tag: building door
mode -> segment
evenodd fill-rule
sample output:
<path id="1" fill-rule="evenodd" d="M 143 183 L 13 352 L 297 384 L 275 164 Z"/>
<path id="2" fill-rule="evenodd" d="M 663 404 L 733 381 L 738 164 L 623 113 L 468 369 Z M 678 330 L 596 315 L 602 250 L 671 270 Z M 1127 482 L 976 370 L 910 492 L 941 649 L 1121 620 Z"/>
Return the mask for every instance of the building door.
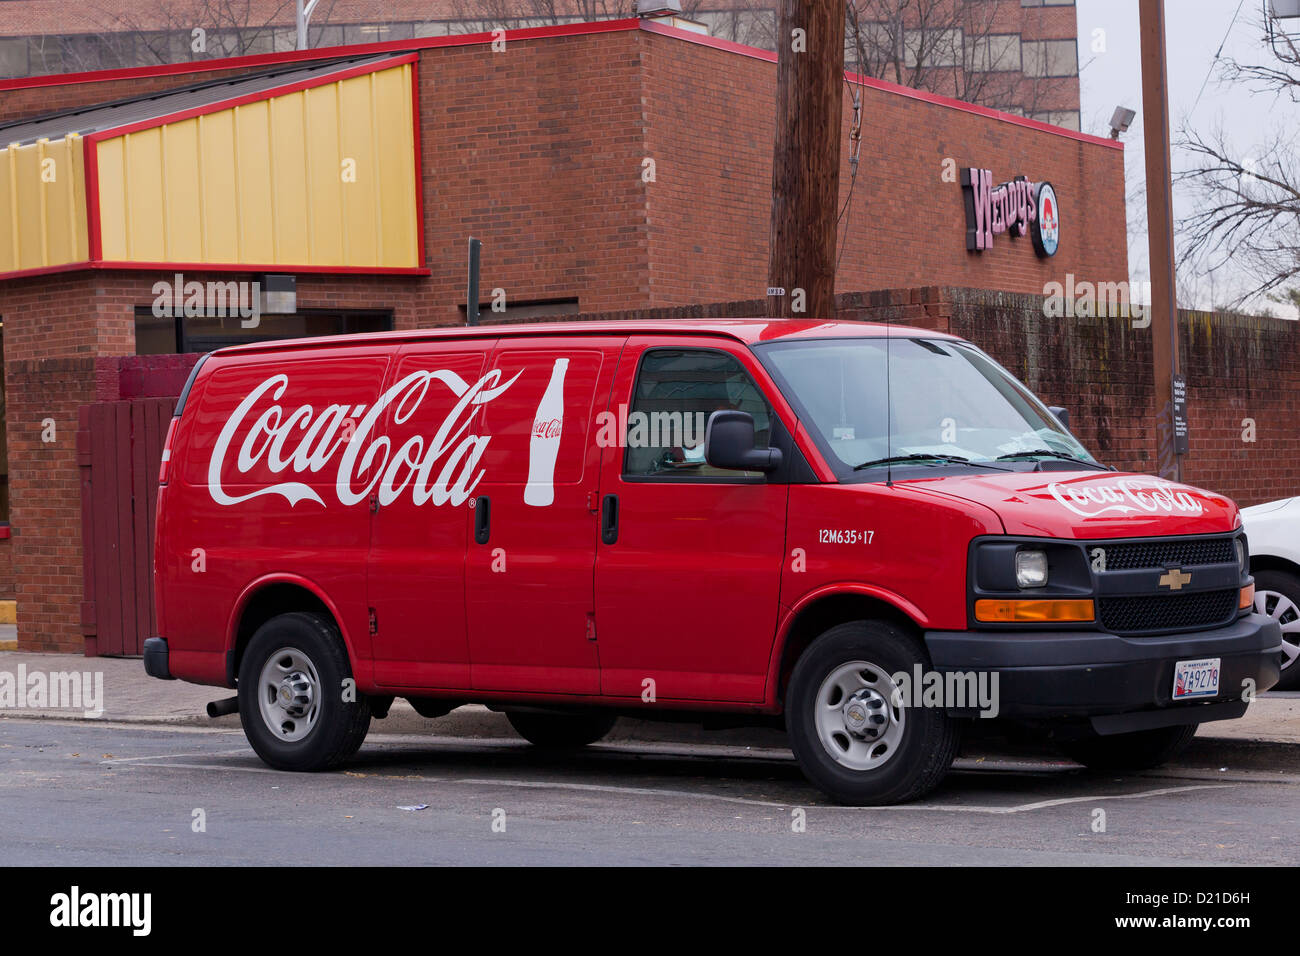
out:
<path id="1" fill-rule="evenodd" d="M 89 404 L 80 408 L 77 448 L 81 479 L 83 574 L 84 596 L 80 611 L 87 656 L 141 655 L 144 640 L 156 635 L 153 581 L 153 541 L 159 467 L 167 430 L 175 405 L 175 399 L 146 399 Z"/>

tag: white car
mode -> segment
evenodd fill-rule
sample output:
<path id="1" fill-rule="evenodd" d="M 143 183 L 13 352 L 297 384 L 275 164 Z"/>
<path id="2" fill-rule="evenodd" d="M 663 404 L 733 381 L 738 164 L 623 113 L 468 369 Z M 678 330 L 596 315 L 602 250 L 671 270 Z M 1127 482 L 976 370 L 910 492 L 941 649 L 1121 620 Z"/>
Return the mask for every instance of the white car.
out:
<path id="1" fill-rule="evenodd" d="M 1275 689 L 1286 690 L 1300 687 L 1300 599 L 1300 495 L 1246 508 L 1241 511 L 1250 551 L 1250 568 L 1255 580 L 1255 610 L 1276 619 L 1281 624 L 1283 643 L 1282 676 Z"/>

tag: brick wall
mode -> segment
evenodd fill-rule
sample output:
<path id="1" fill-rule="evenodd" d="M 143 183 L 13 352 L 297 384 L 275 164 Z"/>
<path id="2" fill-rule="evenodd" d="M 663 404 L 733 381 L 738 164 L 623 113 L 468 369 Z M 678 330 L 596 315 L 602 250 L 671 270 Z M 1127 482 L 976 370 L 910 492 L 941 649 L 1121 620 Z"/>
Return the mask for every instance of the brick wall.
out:
<path id="1" fill-rule="evenodd" d="M 862 90 L 863 138 L 856 184 L 850 174 L 848 133 L 852 110 L 846 98 L 842 135 L 840 198 L 847 207 L 842 219 L 837 287 L 840 291 L 946 285 L 1041 293 L 1049 281 L 1064 281 L 1067 273 L 1095 283 L 1128 279 L 1122 152 L 879 89 Z M 774 100 L 775 67 L 771 63 L 651 34 L 639 34 L 642 45 L 642 113 L 646 127 L 646 155 L 656 161 L 656 181 L 646 186 L 646 219 L 650 241 L 650 305 L 655 306 L 705 301 L 755 298 L 766 294 L 773 130 L 771 111 L 755 107 Z M 991 169 L 995 184 L 1020 175 L 1053 182 L 1062 204 L 1062 238 L 1057 256 L 1043 260 L 1034 253 L 1029 237 L 995 236 L 993 248 L 977 254 L 966 251 L 964 198 L 960 182 L 944 181 L 945 160 L 952 160 L 949 172 L 970 166 Z"/>
<path id="2" fill-rule="evenodd" d="M 641 115 L 640 32 L 626 32 L 511 42 L 502 54 L 481 45 L 423 51 L 419 68 L 425 229 L 430 276 L 417 319 L 421 327 L 463 321 L 456 307 L 464 301 L 468 237 L 483 239 L 481 286 L 484 302 L 496 287 L 506 290 L 507 303 L 576 298 L 581 309 L 627 308 L 650 304 L 640 163 L 645 154 Z"/>
<path id="3" fill-rule="evenodd" d="M 96 390 L 96 401 L 101 402 L 160 397 L 177 397 L 183 389 L 189 375 L 199 356 L 195 354 L 100 357 L 95 364 Z"/>
<path id="4" fill-rule="evenodd" d="M 94 400 L 94 358 L 88 357 L 5 361 L 9 400 L 8 414 L 14 595 L 18 603 L 18 636 L 22 650 L 79 652 L 83 646 L 80 630 L 82 567 L 79 472 L 76 451 L 78 406 Z"/>

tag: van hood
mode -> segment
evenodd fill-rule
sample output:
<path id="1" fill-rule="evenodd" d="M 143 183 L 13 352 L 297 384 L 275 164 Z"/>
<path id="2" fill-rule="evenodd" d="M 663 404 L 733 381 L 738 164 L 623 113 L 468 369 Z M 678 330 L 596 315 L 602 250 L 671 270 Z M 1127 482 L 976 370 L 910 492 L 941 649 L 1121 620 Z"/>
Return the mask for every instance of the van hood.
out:
<path id="1" fill-rule="evenodd" d="M 1142 474 L 1088 470 L 975 474 L 906 480 L 897 484 L 986 506 L 999 515 L 1007 534 L 1081 539 L 1115 538 L 1183 534 L 1224 533 L 1234 531 L 1239 522 L 1237 505 L 1224 496 L 1176 482 Z"/>

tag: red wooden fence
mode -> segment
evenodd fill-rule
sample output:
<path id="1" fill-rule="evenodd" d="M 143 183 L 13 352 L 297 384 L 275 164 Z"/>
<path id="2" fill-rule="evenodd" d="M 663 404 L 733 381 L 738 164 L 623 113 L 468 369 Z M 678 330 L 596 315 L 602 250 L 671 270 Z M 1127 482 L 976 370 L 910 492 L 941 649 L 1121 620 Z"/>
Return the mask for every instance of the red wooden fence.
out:
<path id="1" fill-rule="evenodd" d="M 87 656 L 141 655 L 143 640 L 155 634 L 152 558 L 158 471 L 168 425 L 176 400 L 152 398 L 94 404 L 80 407 L 77 446 L 81 485 L 84 594 L 81 617 Z"/>

